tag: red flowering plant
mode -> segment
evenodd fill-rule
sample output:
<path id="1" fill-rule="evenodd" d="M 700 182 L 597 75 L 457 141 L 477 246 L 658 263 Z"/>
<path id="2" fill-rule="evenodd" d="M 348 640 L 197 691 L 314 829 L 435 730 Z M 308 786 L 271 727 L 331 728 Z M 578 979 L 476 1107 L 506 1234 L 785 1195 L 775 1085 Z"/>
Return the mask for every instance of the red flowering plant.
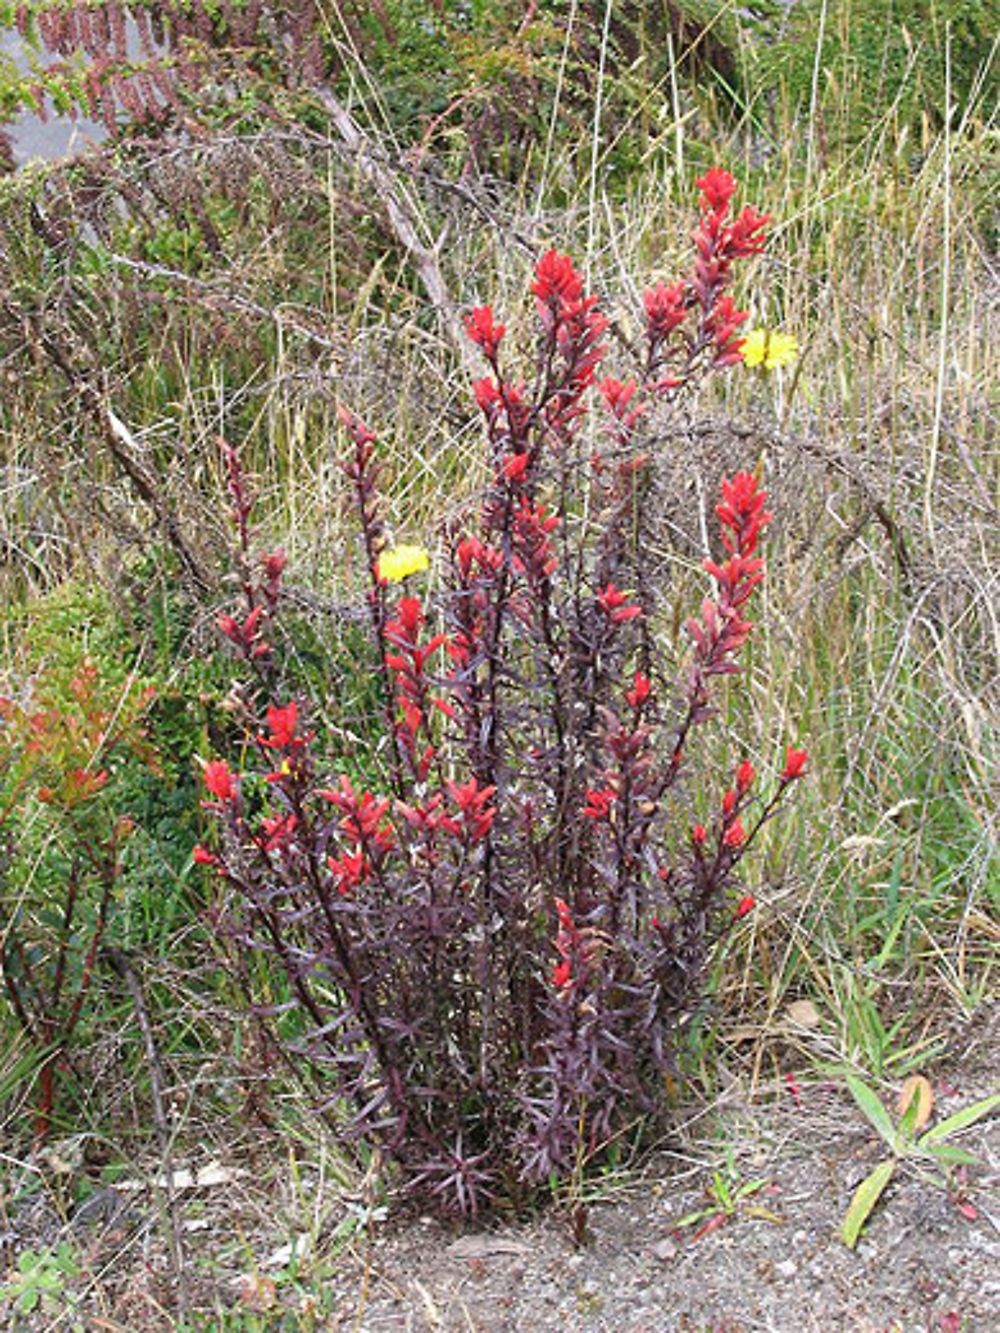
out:
<path id="1" fill-rule="evenodd" d="M 152 689 L 133 677 L 123 684 L 109 680 L 94 662 L 84 658 L 68 669 L 41 669 L 19 698 L 0 698 L 0 988 L 38 1061 L 38 1097 L 35 1121 L 36 1139 L 45 1139 L 53 1120 L 58 1074 L 66 1070 L 92 987 L 95 967 L 118 894 L 123 854 L 133 823 L 121 810 L 118 786 L 123 757 L 154 764 L 141 722 L 152 697 Z"/>
<path id="2" fill-rule="evenodd" d="M 205 766 L 206 807 L 218 820 L 217 846 L 197 853 L 228 885 L 230 938 L 276 959 L 310 1031 L 301 1048 L 325 1079 L 345 1133 L 376 1142 L 400 1165 L 410 1188 L 444 1209 L 468 1214 L 576 1169 L 638 1123 L 662 1121 L 664 1077 L 676 1059 L 678 1019 L 701 998 L 710 950 L 754 904 L 738 887 L 736 869 L 804 766 L 805 753 L 789 749 L 785 769 L 766 791 L 750 761 L 741 762 L 712 822 L 691 826 L 677 811 L 693 733 L 712 716 L 715 678 L 735 675 L 751 629 L 750 604 L 764 574 L 758 544 L 772 517 L 756 478 L 743 472 L 722 485 L 720 557 L 704 562 L 715 589 L 688 624 L 692 652 L 678 684 L 663 666 L 642 562 L 644 506 L 654 462 L 643 424 L 738 356 L 740 313 L 728 292 L 736 262 L 761 251 L 767 219 L 748 208 L 731 217 L 732 177 L 715 168 L 703 177 L 693 273 L 675 286 L 646 292 L 644 350 L 632 379 L 599 378 L 608 323 L 568 257 L 552 250 L 539 260 L 532 285 L 540 329 L 534 373 L 523 383 L 506 366 L 505 329 L 487 305 L 472 311 L 465 324 L 489 371 L 473 388 L 483 422 L 492 478 L 472 523 L 448 530 L 445 588 L 432 602 L 393 586 L 427 567 L 418 547 L 387 552 L 375 436 L 358 416 L 342 413 L 349 449 L 344 466 L 355 500 L 368 576 L 368 610 L 385 705 L 385 735 L 369 757 L 383 775 L 369 790 L 344 773 L 326 782 L 295 705 L 274 703 L 254 729 L 258 756 L 266 762 L 269 810 L 253 812 L 239 776 L 218 760 Z M 249 661 L 256 646 L 226 623 L 223 630 Z M 596 404 L 599 444 L 584 424 Z"/>

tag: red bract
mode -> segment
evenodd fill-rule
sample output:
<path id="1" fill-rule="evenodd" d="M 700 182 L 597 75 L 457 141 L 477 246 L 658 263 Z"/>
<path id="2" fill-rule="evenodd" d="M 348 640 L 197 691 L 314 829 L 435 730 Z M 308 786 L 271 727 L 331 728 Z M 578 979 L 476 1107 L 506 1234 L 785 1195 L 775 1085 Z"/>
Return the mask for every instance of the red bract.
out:
<path id="1" fill-rule="evenodd" d="M 516 481 L 521 479 L 529 468 L 530 454 L 525 452 L 511 455 L 504 459 L 502 467 L 502 474 L 507 481 Z"/>
<path id="2" fill-rule="evenodd" d="M 568 959 L 564 959 L 554 966 L 552 976 L 552 984 L 558 989 L 563 989 L 570 985 L 572 980 L 571 971 L 572 973 L 571 964 Z"/>
<path id="3" fill-rule="evenodd" d="M 661 283 L 643 293 L 643 301 L 646 318 L 646 334 L 649 344 L 656 349 L 669 340 L 674 332 L 685 320 L 688 308 L 686 283 L 681 282 L 668 287 Z"/>
<path id="4" fill-rule="evenodd" d="M 296 740 L 295 735 L 298 711 L 296 702 L 292 701 L 284 707 L 269 706 L 267 710 L 267 720 L 270 736 L 262 739 L 261 743 L 265 746 L 277 749 L 289 749 L 301 744 L 301 740 Z"/>
<path id="5" fill-rule="evenodd" d="M 789 782 L 801 777 L 804 771 L 808 756 L 806 750 L 796 750 L 790 745 L 787 750 L 785 767 L 781 777 L 784 782 Z"/>
<path id="6" fill-rule="evenodd" d="M 649 699 L 651 692 L 651 680 L 641 672 L 637 672 L 635 676 L 632 689 L 626 693 L 626 700 L 631 707 L 637 710 Z"/>
<path id="7" fill-rule="evenodd" d="M 703 210 L 711 210 L 719 212 L 725 212 L 735 191 L 736 183 L 731 174 L 714 165 L 701 177 L 694 182 L 701 193 L 701 206 Z"/>
<path id="8" fill-rule="evenodd" d="M 748 760 L 744 760 L 740 765 L 737 771 L 737 787 L 741 794 L 746 792 L 752 785 L 756 777 L 756 773 L 753 764 Z"/>
<path id="9" fill-rule="evenodd" d="M 203 866 L 215 866 L 217 863 L 217 857 L 209 850 L 198 844 L 193 849 L 192 856 L 194 863 Z"/>
<path id="10" fill-rule="evenodd" d="M 261 825 L 263 832 L 263 843 L 265 851 L 272 852 L 286 849 L 292 839 L 298 824 L 298 818 L 293 812 L 285 815 L 271 818 L 264 817 L 261 821 Z"/>
<path id="11" fill-rule="evenodd" d="M 544 254 L 536 266 L 535 279 L 530 288 L 541 306 L 557 310 L 580 300 L 583 290 L 582 280 L 575 270 L 571 258 L 553 248 Z"/>
<path id="12" fill-rule="evenodd" d="M 632 379 L 625 383 L 610 377 L 602 380 L 598 387 L 604 401 L 612 413 L 622 432 L 629 432 L 634 429 L 639 418 L 646 409 L 646 404 L 638 399 L 630 408 L 636 393 L 636 381 Z"/>
<path id="13" fill-rule="evenodd" d="M 234 800 L 237 794 L 237 789 L 234 779 L 229 770 L 228 764 L 223 760 L 213 760 L 205 764 L 203 771 L 203 779 L 207 789 L 216 799 L 224 802 Z"/>
<path id="14" fill-rule="evenodd" d="M 734 915 L 737 920 L 741 919 L 752 911 L 756 905 L 754 897 L 750 895 L 745 895 L 738 902 Z"/>
<path id="15" fill-rule="evenodd" d="M 740 817 L 737 817 L 724 832 L 723 841 L 727 847 L 734 848 L 741 846 L 746 839 L 746 834 Z"/>
<path id="16" fill-rule="evenodd" d="M 581 812 L 584 817 L 597 821 L 608 819 L 618 794 L 613 787 L 609 786 L 598 790 L 588 790 L 586 794 L 586 803 Z"/>
<path id="17" fill-rule="evenodd" d="M 614 624 L 620 624 L 642 615 L 641 608 L 635 605 L 629 605 L 629 599 L 630 595 L 616 588 L 614 584 L 609 583 L 597 594 L 597 600 L 602 610 L 606 612 Z"/>
<path id="18" fill-rule="evenodd" d="M 750 556 L 755 550 L 761 529 L 772 521 L 772 514 L 765 511 L 766 493 L 758 490 L 759 480 L 751 473 L 741 472 L 722 483 L 723 502 L 715 508 L 723 528 L 722 540 L 727 552 Z"/>
<path id="19" fill-rule="evenodd" d="M 505 332 L 505 325 L 495 323 L 492 309 L 489 305 L 475 308 L 465 320 L 465 330 L 470 339 L 482 348 L 486 356 L 491 360 L 495 359 L 501 341 Z"/>

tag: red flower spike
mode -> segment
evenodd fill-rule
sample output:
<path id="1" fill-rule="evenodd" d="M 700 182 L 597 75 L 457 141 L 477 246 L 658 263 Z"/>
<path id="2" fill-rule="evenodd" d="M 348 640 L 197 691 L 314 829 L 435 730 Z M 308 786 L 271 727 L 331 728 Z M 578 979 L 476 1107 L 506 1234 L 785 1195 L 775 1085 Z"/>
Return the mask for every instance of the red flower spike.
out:
<path id="1" fill-rule="evenodd" d="M 505 332 L 505 325 L 495 324 L 492 308 L 487 305 L 474 309 L 465 320 L 465 330 L 469 338 L 480 347 L 491 361 L 496 357 L 499 346 Z"/>
<path id="2" fill-rule="evenodd" d="M 602 609 L 606 612 L 614 623 L 622 623 L 641 615 L 642 611 L 640 607 L 633 605 L 627 605 L 630 594 L 621 591 L 613 583 L 609 583 L 597 594 L 597 600 Z"/>
<path id="3" fill-rule="evenodd" d="M 802 776 L 808 757 L 806 750 L 797 750 L 788 745 L 786 756 L 786 766 L 781 776 L 783 782 L 789 782 L 797 779 Z"/>
<path id="4" fill-rule="evenodd" d="M 741 919 L 752 911 L 756 905 L 754 897 L 750 895 L 746 895 L 740 899 L 736 907 L 734 916 L 736 920 Z"/>
<path id="5" fill-rule="evenodd" d="M 738 791 L 742 794 L 750 788 L 755 780 L 756 774 L 753 764 L 748 760 L 744 760 L 737 770 L 736 778 Z"/>
<path id="6" fill-rule="evenodd" d="M 267 722 L 271 737 L 262 739 L 262 743 L 269 748 L 284 749 L 294 746 L 297 721 L 297 704 L 293 701 L 284 707 L 269 706 L 267 710 Z"/>
<path id="7" fill-rule="evenodd" d="M 725 794 L 723 798 L 722 805 L 723 814 L 727 817 L 732 814 L 735 808 L 737 800 L 737 794 L 735 790 L 730 789 Z"/>
<path id="8" fill-rule="evenodd" d="M 276 584 L 282 575 L 286 562 L 286 554 L 281 548 L 271 553 L 264 553 L 261 558 L 266 579 L 269 583 Z"/>
<path id="9" fill-rule="evenodd" d="M 575 270 L 570 256 L 560 254 L 553 248 L 544 254 L 537 264 L 535 281 L 531 285 L 531 289 L 541 304 L 565 304 L 578 301 L 582 298 L 583 287 L 582 280 Z"/>
<path id="10" fill-rule="evenodd" d="M 723 841 L 726 846 L 732 848 L 736 848 L 740 846 L 745 842 L 746 836 L 741 820 L 738 816 L 726 830 L 723 837 Z"/>
<path id="11" fill-rule="evenodd" d="M 203 866 L 213 866 L 217 864 L 217 858 L 213 853 L 198 843 L 193 849 L 192 855 L 194 863 Z"/>
<path id="12" fill-rule="evenodd" d="M 695 824 L 691 830 L 691 838 L 696 847 L 702 847 L 705 843 L 707 835 L 705 826 L 701 824 Z"/>
<path id="13" fill-rule="evenodd" d="M 208 790 L 212 796 L 221 801 L 228 801 L 234 799 L 237 793 L 236 786 L 225 760 L 214 760 L 207 763 L 203 770 L 203 779 Z"/>
<path id="14" fill-rule="evenodd" d="M 502 466 L 502 476 L 509 481 L 514 481 L 520 479 L 526 473 L 531 455 L 527 452 L 506 456 Z"/>
<path id="15" fill-rule="evenodd" d="M 566 930 L 573 930 L 574 926 L 568 905 L 563 899 L 556 897 L 554 900 L 558 919 L 561 927 Z"/>
<path id="16" fill-rule="evenodd" d="M 702 178 L 696 180 L 695 184 L 702 194 L 702 209 L 724 214 L 736 189 L 736 183 L 731 174 L 718 167 L 711 167 Z"/>
<path id="17" fill-rule="evenodd" d="M 598 822 L 609 818 L 612 807 L 617 799 L 617 792 L 614 787 L 609 786 L 596 790 L 588 790 L 586 794 L 586 803 L 581 812 L 583 816 Z"/>
<path id="18" fill-rule="evenodd" d="M 632 689 L 626 693 L 626 700 L 632 709 L 638 709 L 649 699 L 651 692 L 651 680 L 641 672 L 636 672 Z"/>
<path id="19" fill-rule="evenodd" d="M 571 973 L 571 963 L 567 958 L 555 965 L 552 975 L 552 984 L 558 989 L 565 989 L 570 985 L 572 980 Z"/>

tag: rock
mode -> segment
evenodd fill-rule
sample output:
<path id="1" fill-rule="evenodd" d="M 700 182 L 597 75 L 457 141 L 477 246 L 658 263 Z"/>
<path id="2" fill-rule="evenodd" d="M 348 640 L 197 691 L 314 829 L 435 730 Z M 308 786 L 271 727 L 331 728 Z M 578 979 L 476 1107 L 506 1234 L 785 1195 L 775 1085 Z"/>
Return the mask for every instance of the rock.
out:
<path id="1" fill-rule="evenodd" d="M 676 1256 L 678 1252 L 678 1248 L 675 1242 L 668 1237 L 664 1237 L 652 1245 L 650 1249 L 651 1255 L 660 1262 L 671 1262 Z"/>

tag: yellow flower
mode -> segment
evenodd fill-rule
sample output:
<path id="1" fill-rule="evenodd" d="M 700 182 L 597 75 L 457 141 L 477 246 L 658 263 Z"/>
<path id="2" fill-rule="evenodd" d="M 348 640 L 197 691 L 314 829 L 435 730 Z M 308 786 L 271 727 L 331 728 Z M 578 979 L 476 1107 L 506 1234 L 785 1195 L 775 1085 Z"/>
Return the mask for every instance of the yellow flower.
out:
<path id="1" fill-rule="evenodd" d="M 425 548 L 409 545 L 399 545 L 384 551 L 379 557 L 376 564 L 376 575 L 380 581 L 391 583 L 399 582 L 413 574 L 429 569 L 429 555 Z"/>
<path id="2" fill-rule="evenodd" d="M 798 342 L 794 336 L 765 329 L 750 330 L 745 336 L 741 352 L 742 359 L 747 367 L 762 366 L 764 370 L 770 370 L 787 365 L 794 361 L 798 354 Z"/>

